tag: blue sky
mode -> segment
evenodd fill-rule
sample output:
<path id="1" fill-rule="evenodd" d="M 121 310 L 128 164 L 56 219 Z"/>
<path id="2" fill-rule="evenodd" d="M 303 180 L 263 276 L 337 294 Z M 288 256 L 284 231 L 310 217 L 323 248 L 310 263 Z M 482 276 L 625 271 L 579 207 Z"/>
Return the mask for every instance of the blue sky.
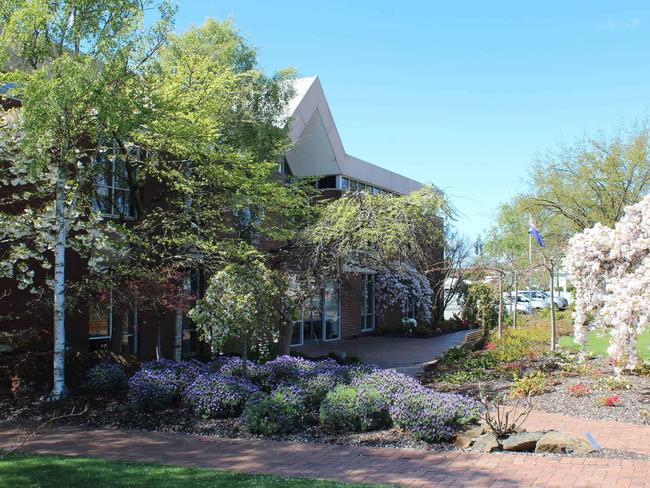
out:
<path id="1" fill-rule="evenodd" d="M 498 205 L 519 191 L 536 155 L 589 134 L 611 133 L 620 126 L 647 118 L 650 101 L 650 1 L 451 2 L 433 1 L 262 1 L 236 0 L 200 1 L 180 0 L 177 30 L 181 31 L 211 16 L 220 19 L 230 17 L 259 50 L 261 65 L 269 72 L 291 64 L 302 75 L 320 77 L 347 152 L 413 178 L 438 185 L 450 195 L 460 213 L 457 228 L 472 239 L 489 225 Z"/>

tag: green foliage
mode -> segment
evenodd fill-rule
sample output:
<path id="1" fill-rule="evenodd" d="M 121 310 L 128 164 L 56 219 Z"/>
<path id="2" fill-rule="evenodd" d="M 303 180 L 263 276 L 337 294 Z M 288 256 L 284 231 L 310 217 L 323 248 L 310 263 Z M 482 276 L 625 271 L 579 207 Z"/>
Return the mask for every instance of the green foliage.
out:
<path id="1" fill-rule="evenodd" d="M 210 278 L 208 287 L 204 296 L 189 313 L 190 317 L 195 322 L 201 338 L 211 345 L 213 352 L 219 352 L 230 338 L 244 340 L 244 347 L 266 348 L 277 335 L 276 325 L 278 321 L 275 305 L 275 298 L 284 291 L 279 288 L 276 274 L 267 267 L 259 259 L 246 264 L 229 264 Z"/>
<path id="2" fill-rule="evenodd" d="M 498 322 L 498 307 L 499 301 L 497 292 L 489 284 L 476 282 L 463 289 L 463 291 L 459 299 L 462 311 L 462 318 L 473 325 L 480 325 L 488 329 L 496 326 Z"/>
<path id="3" fill-rule="evenodd" d="M 284 434 L 294 432 L 300 428 L 305 418 L 306 412 L 304 403 L 299 390 L 294 387 L 281 386 L 269 394 L 260 393 L 252 397 L 245 406 L 244 417 L 247 428 L 251 433 L 267 435 Z"/>
<path id="4" fill-rule="evenodd" d="M 335 431 L 368 431 L 378 429 L 390 425 L 390 416 L 388 412 L 388 399 L 382 397 L 381 393 L 371 385 L 363 385 L 358 387 L 339 385 L 327 394 L 320 408 L 320 423 Z"/>
<path id="5" fill-rule="evenodd" d="M 631 388 L 631 384 L 630 380 L 622 376 L 619 377 L 615 376 L 608 376 L 598 380 L 598 388 L 606 390 L 626 390 Z"/>
<path id="6" fill-rule="evenodd" d="M 511 396 L 514 398 L 525 398 L 531 396 L 535 396 L 544 393 L 548 383 L 546 376 L 542 371 L 537 371 L 522 377 L 515 377 L 513 385 L 511 387 Z"/>
<path id="7" fill-rule="evenodd" d="M 341 263 L 360 267 L 380 270 L 397 268 L 406 263 L 413 265 L 420 271 L 424 271 L 440 253 L 443 240 L 443 221 L 453 214 L 448 202 L 440 191 L 432 187 L 426 187 L 403 197 L 383 194 L 373 195 L 363 192 L 350 193 L 339 199 L 330 202 L 324 207 L 319 219 L 302 233 L 301 240 L 309 268 L 315 275 L 339 276 Z"/>

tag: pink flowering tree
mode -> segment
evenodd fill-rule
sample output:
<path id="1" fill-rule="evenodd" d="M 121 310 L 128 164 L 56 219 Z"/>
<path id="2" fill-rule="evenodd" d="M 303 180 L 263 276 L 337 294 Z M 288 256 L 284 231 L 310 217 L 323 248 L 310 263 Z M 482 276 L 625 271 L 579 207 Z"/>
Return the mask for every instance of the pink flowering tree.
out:
<path id="1" fill-rule="evenodd" d="M 586 330 L 589 323 L 595 327 L 608 328 L 611 336 L 608 353 L 618 373 L 624 368 L 633 369 L 637 366 L 637 336 L 646 326 L 650 313 L 650 194 L 636 204 L 627 207 L 622 218 L 612 228 L 597 224 L 571 238 L 564 264 L 570 279 L 576 288 L 576 298 L 574 315 L 574 329 L 575 341 L 583 347 L 586 342 Z"/>

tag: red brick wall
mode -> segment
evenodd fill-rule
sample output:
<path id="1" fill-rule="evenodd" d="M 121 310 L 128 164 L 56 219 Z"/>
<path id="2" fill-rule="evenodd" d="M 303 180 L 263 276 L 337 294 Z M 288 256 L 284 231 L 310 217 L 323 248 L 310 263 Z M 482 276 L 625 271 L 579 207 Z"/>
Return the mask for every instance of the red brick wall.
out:
<path id="1" fill-rule="evenodd" d="M 347 274 L 342 277 L 340 288 L 340 301 L 341 329 L 343 338 L 351 338 L 361 335 L 362 321 L 361 313 L 362 301 L 362 283 L 361 276 L 357 274 Z"/>

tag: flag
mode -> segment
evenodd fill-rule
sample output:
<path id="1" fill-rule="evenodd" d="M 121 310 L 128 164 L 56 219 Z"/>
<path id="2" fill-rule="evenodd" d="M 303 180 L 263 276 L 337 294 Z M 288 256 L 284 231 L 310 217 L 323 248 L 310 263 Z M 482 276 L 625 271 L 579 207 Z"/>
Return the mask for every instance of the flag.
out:
<path id="1" fill-rule="evenodd" d="M 538 243 L 543 249 L 545 247 L 544 242 L 531 216 L 529 224 L 530 225 L 529 229 L 529 233 Z"/>

